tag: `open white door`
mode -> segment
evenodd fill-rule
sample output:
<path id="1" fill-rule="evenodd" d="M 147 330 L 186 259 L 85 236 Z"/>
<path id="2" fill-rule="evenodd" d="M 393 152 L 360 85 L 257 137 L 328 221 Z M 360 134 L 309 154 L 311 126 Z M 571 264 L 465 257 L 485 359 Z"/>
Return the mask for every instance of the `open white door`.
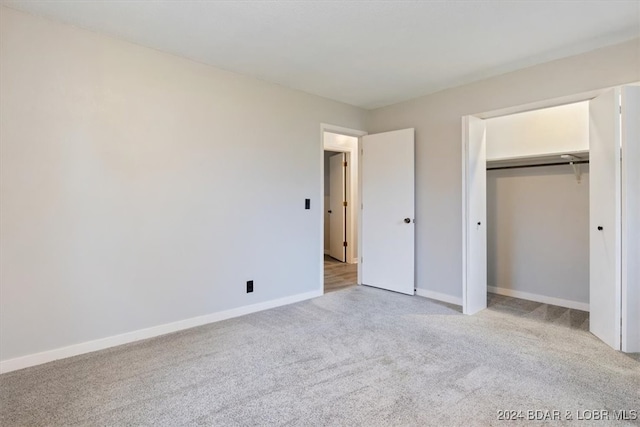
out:
<path id="1" fill-rule="evenodd" d="M 463 120 L 463 236 L 463 314 L 473 314 L 487 307 L 487 243 L 486 220 L 486 128 L 483 120 L 473 116 L 465 116 Z"/>
<path id="2" fill-rule="evenodd" d="M 589 105 L 590 173 L 590 292 L 590 331 L 614 349 L 621 349 L 621 216 L 621 143 L 620 120 L 620 89 L 612 89 L 591 100 Z"/>
<path id="3" fill-rule="evenodd" d="M 346 210 L 344 203 L 346 199 L 345 188 L 345 153 L 332 155 L 329 159 L 330 163 L 329 190 L 329 255 L 338 260 L 344 262 L 346 261 L 346 222 Z"/>
<path id="4" fill-rule="evenodd" d="M 624 86 L 622 90 L 622 171 L 622 297 L 622 352 L 640 352 L 640 86 Z"/>
<path id="5" fill-rule="evenodd" d="M 414 129 L 402 130 L 363 136 L 362 141 L 361 172 L 362 176 L 361 201 L 362 205 L 361 242 L 361 280 L 362 284 L 413 295 L 415 287 L 414 258 L 414 187 Z"/>

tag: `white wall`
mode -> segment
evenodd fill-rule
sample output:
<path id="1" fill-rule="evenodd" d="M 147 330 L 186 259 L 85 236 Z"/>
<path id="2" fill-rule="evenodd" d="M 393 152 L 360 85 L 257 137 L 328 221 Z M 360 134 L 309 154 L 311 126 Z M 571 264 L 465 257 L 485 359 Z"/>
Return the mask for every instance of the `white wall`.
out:
<path id="1" fill-rule="evenodd" d="M 237 307 L 321 289 L 321 175 L 319 170 L 320 122 L 353 128 L 364 128 L 365 112 L 356 108 L 217 69 L 163 53 L 1 7 L 1 158 L 0 361 Z M 255 279 L 255 293 L 245 294 L 245 280 Z M 311 198 L 311 210 L 304 210 L 304 198 Z"/>
<path id="2" fill-rule="evenodd" d="M 589 304 L 589 177 L 587 164 L 581 166 L 584 170 L 579 184 L 569 164 L 543 167 L 487 171 L 487 233 L 488 285 L 511 291 L 521 292 L 585 304 Z"/>
<path id="3" fill-rule="evenodd" d="M 486 156 L 488 160 L 556 153 L 563 153 L 588 150 L 589 146 L 589 103 L 585 101 L 576 103 L 487 119 L 485 120 L 487 136 Z"/>
<path id="4" fill-rule="evenodd" d="M 416 129 L 416 278 L 418 288 L 460 298 L 462 293 L 461 216 L 461 117 L 550 99 L 640 80 L 640 39 L 528 68 L 372 111 L 369 116 L 367 130 L 372 133 L 412 127 Z"/>

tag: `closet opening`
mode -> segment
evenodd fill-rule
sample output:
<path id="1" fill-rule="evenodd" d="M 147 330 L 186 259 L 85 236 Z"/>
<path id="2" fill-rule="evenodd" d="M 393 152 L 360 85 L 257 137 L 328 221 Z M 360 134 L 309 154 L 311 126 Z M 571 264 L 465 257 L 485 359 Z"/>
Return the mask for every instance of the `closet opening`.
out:
<path id="1" fill-rule="evenodd" d="M 516 314 L 570 327 L 588 330 L 589 293 L 589 132 L 588 101 L 486 119 L 486 208 L 487 256 L 487 304 L 498 310 L 512 298 L 528 301 L 509 305 L 511 310 L 520 310 Z"/>
<path id="2" fill-rule="evenodd" d="M 492 303 L 509 296 L 554 307 L 543 316 L 559 316 L 571 327 L 587 327 L 585 315 L 573 316 L 572 312 L 560 313 L 559 308 L 588 312 L 588 330 L 613 349 L 629 352 L 640 351 L 640 325 L 635 314 L 640 303 L 640 276 L 631 259 L 639 253 L 636 244 L 634 218 L 638 217 L 637 195 L 640 191 L 640 183 L 634 173 L 640 157 L 637 115 L 640 110 L 640 86 L 623 86 L 574 96 L 532 108 L 520 107 L 519 112 L 512 111 L 463 117 L 463 199 L 462 226 L 463 242 L 463 313 L 473 314 L 487 307 L 488 291 Z"/>

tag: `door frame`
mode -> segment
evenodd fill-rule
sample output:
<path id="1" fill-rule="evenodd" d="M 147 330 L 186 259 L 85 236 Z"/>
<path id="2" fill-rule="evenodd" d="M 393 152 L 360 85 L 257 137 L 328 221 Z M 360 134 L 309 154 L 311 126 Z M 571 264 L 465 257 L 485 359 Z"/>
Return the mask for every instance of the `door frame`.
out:
<path id="1" fill-rule="evenodd" d="M 319 215 L 321 235 L 320 240 L 319 254 L 320 266 L 319 288 L 324 294 L 324 215 L 326 208 L 324 202 L 324 154 L 325 150 L 331 151 L 344 152 L 349 154 L 349 161 L 351 164 L 349 167 L 350 181 L 350 199 L 353 195 L 353 188 L 357 189 L 358 196 L 361 192 L 361 171 L 360 164 L 361 142 L 361 137 L 367 135 L 368 132 L 325 123 L 320 123 L 319 163 L 320 171 L 320 186 L 319 190 L 320 210 Z M 349 209 L 349 214 L 347 220 L 348 224 L 357 223 L 357 227 L 351 226 L 348 241 L 357 241 L 357 248 L 361 248 L 361 237 L 362 233 L 361 224 L 361 210 L 352 204 L 353 209 Z M 329 143 L 325 144 L 324 137 L 325 132 L 333 133 L 357 138 L 356 149 L 348 147 Z M 357 271 L 357 284 L 361 283 L 361 275 L 359 259 L 357 255 L 353 253 L 354 249 L 353 245 L 347 247 L 347 261 L 352 263 L 357 262 L 358 266 Z"/>
<path id="2" fill-rule="evenodd" d="M 629 85 L 635 86 L 640 83 L 635 82 L 622 84 L 582 93 L 530 103 L 482 113 L 478 113 L 470 115 L 482 119 L 486 119 L 546 108 L 554 107 L 584 101 L 589 101 L 603 93 L 616 88 Z M 466 304 L 467 296 L 467 278 L 466 274 L 468 266 L 468 251 L 466 231 L 466 227 L 468 223 L 467 211 L 468 197 L 466 190 L 467 184 L 465 169 L 469 159 L 469 154 L 466 148 L 466 134 L 467 130 L 466 121 L 462 119 L 462 231 L 462 276 L 463 280 L 462 287 L 463 312 L 466 312 L 464 305 Z M 622 283 L 624 280 L 620 283 L 622 295 L 630 292 L 629 283 Z M 622 238 L 622 252 L 626 251 L 626 239 L 623 231 Z M 625 260 L 624 254 L 621 259 L 623 271 L 623 276 L 625 273 Z M 623 173 L 624 175 L 627 162 L 623 157 L 622 162 Z M 622 227 L 625 227 L 625 220 L 624 217 L 620 219 Z M 625 351 L 625 342 L 623 339 L 622 350 Z M 624 301 L 620 301 L 620 305 L 624 308 Z M 623 312 L 622 316 L 623 326 L 625 313 Z"/>
<path id="3" fill-rule="evenodd" d="M 630 144 L 630 138 L 640 134 L 640 125 L 637 121 L 631 120 L 625 123 L 625 113 L 623 109 L 621 132 L 623 154 L 621 163 L 622 195 L 622 222 L 621 226 L 622 240 L 621 254 L 622 258 L 622 270 L 621 309 L 622 319 L 621 330 L 622 352 L 640 352 L 640 331 L 638 327 L 640 323 L 640 313 L 638 309 L 640 305 L 640 267 L 632 261 L 640 258 L 640 225 L 632 219 L 640 216 L 640 200 L 639 194 L 640 173 L 638 166 L 640 159 L 640 140 Z M 632 93 L 630 88 L 621 88 L 623 107 L 626 111 L 626 117 L 635 117 L 640 110 L 640 101 L 632 102 L 626 101 L 626 96 Z M 624 86 L 640 86 L 639 83 Z M 640 87 L 631 90 L 640 91 Z"/>
<path id="4" fill-rule="evenodd" d="M 469 220 L 467 209 L 468 202 L 467 185 L 466 166 L 469 160 L 469 153 L 466 147 L 467 129 L 465 117 L 469 116 L 481 119 L 486 119 L 504 116 L 546 108 L 550 108 L 583 101 L 588 101 L 607 91 L 618 86 L 614 86 L 586 92 L 524 104 L 486 112 L 466 115 L 461 118 L 462 125 L 461 146 L 462 153 L 461 157 L 462 175 L 462 220 L 461 224 L 462 228 L 462 264 L 461 279 L 463 313 L 467 313 L 466 300 L 467 302 L 467 273 L 469 261 L 466 229 Z"/>

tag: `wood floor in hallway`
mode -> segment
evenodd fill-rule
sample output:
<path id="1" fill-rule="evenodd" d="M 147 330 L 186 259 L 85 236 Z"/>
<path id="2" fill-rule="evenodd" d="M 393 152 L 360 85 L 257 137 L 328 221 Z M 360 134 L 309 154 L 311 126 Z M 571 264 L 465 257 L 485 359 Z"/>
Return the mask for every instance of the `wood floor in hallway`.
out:
<path id="1" fill-rule="evenodd" d="M 350 264 L 341 262 L 325 254 L 324 259 L 324 289 L 325 293 L 344 289 L 357 284 L 357 264 Z"/>

